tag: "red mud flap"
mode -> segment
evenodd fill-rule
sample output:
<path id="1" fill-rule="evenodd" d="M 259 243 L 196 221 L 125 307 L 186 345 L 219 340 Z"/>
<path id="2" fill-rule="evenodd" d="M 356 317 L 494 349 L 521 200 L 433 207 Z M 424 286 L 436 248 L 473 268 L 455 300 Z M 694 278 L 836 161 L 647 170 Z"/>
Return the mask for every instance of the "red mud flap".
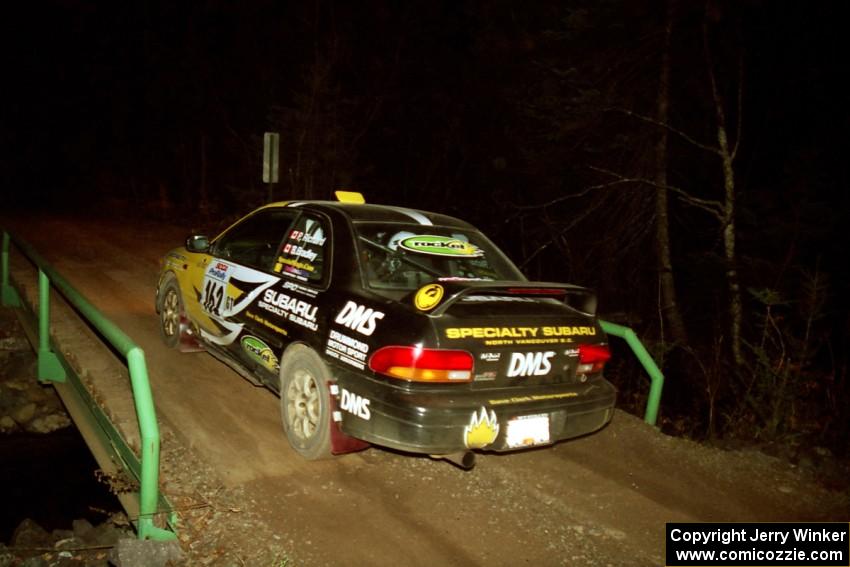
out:
<path id="1" fill-rule="evenodd" d="M 328 389 L 330 393 L 329 398 L 329 410 L 331 445 L 331 453 L 334 455 L 339 455 L 359 451 L 369 447 L 371 443 L 349 436 L 340 430 L 341 418 L 341 409 L 339 406 L 338 397 L 335 393 L 338 387 L 336 384 L 328 383 Z"/>

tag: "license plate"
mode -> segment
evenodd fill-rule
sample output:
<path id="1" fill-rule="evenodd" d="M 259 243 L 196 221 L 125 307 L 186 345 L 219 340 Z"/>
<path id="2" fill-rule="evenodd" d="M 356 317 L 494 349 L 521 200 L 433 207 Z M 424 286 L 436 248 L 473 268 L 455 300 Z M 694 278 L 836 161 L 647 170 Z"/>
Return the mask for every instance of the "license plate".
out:
<path id="1" fill-rule="evenodd" d="M 506 436 L 508 447 L 517 448 L 550 443 L 549 414 L 532 415 L 515 417 L 507 422 L 507 431 Z"/>

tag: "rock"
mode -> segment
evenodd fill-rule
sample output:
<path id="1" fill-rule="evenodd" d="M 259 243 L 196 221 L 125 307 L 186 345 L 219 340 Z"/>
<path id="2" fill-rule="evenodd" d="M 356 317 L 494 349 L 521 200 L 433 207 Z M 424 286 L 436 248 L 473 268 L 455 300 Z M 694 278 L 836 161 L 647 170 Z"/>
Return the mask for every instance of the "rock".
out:
<path id="1" fill-rule="evenodd" d="M 28 390 L 30 386 L 29 380 L 17 380 L 11 379 L 6 381 L 4 385 L 11 390 L 15 390 L 20 392 L 24 392 Z"/>
<path id="2" fill-rule="evenodd" d="M 36 409 L 36 403 L 28 403 L 18 408 L 12 413 L 12 417 L 18 424 L 23 425 L 30 421 L 34 417 Z"/>
<path id="3" fill-rule="evenodd" d="M 28 350 L 30 347 L 29 342 L 25 338 L 17 336 L 8 336 L 0 339 L 0 350 L 13 351 L 21 351 Z"/>
<path id="4" fill-rule="evenodd" d="M 87 535 L 92 531 L 94 527 L 88 520 L 84 519 L 75 519 L 72 523 L 72 528 L 74 536 L 80 539 L 85 539 Z"/>
<path id="5" fill-rule="evenodd" d="M 7 548 L 4 543 L 0 542 L 0 567 L 10 567 L 15 559 L 15 557 Z"/>
<path id="6" fill-rule="evenodd" d="M 108 559 L 116 567 L 164 567 L 169 561 L 174 562 L 184 561 L 185 557 L 176 540 L 164 542 L 148 540 L 128 539 L 121 539 L 111 551 Z"/>
<path id="7" fill-rule="evenodd" d="M 31 519 L 27 518 L 22 521 L 17 527 L 13 533 L 10 543 L 12 547 L 52 547 L 52 539 L 49 533 Z"/>
<path id="8" fill-rule="evenodd" d="M 114 545 L 120 540 L 132 534 L 125 529 L 120 528 L 110 522 L 105 522 L 93 528 L 83 535 L 78 536 L 89 545 L 105 546 Z"/>
<path id="9" fill-rule="evenodd" d="M 40 417 L 33 420 L 26 426 L 27 431 L 40 434 L 49 433 L 67 427 L 71 425 L 71 421 L 67 415 L 63 414 L 51 414 L 46 416 Z"/>
<path id="10" fill-rule="evenodd" d="M 16 427 L 16 423 L 14 419 L 7 415 L 3 415 L 5 416 L 0 417 L 0 432 L 5 433 L 14 430 Z"/>

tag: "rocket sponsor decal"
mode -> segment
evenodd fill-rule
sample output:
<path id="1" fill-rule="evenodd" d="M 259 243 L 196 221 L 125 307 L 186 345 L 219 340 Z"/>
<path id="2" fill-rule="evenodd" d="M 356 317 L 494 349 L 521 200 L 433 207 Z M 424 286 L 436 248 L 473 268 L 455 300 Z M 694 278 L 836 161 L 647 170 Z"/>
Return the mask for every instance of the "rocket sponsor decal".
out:
<path id="1" fill-rule="evenodd" d="M 244 351 L 248 354 L 249 358 L 254 360 L 270 371 L 275 371 L 279 370 L 279 360 L 271 348 L 263 341 L 256 337 L 248 335 L 241 338 L 241 345 Z"/>
<path id="2" fill-rule="evenodd" d="M 399 246 L 404 249 L 413 252 L 432 255 L 460 257 L 480 257 L 484 255 L 483 251 L 476 246 L 462 240 L 452 237 L 432 235 L 418 235 L 416 236 L 411 236 L 400 241 Z"/>

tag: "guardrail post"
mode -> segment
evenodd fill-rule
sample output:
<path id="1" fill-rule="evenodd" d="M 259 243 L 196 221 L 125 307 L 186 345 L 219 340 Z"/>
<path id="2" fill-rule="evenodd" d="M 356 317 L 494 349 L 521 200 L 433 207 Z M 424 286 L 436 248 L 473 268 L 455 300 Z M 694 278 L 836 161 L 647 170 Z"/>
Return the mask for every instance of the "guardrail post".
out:
<path id="1" fill-rule="evenodd" d="M 135 346 L 127 352 L 128 366 L 139 424 L 141 438 L 139 511 L 138 532 L 139 539 L 169 540 L 177 538 L 173 532 L 159 528 L 153 524 L 153 517 L 157 513 L 158 499 L 160 437 L 144 354 L 141 348 Z"/>
<path id="2" fill-rule="evenodd" d="M 20 301 L 17 293 L 10 283 L 9 257 L 10 243 L 10 237 L 8 232 L 3 231 L 2 240 L 2 256 L 0 256 L 0 286 L 0 297 L 3 306 L 12 307 L 20 307 Z"/>
<path id="3" fill-rule="evenodd" d="M 650 390 L 646 407 L 644 421 L 652 426 L 656 425 L 657 418 L 664 381 L 664 376 L 653 359 L 632 329 L 606 321 L 600 319 L 600 323 L 605 333 L 624 338 L 650 377 L 651 381 Z"/>
<path id="4" fill-rule="evenodd" d="M 38 280 L 39 290 L 39 345 L 37 359 L 37 376 L 40 381 L 46 381 L 65 382 L 66 376 L 64 368 L 56 355 L 50 348 L 49 323 L 49 304 L 50 282 L 46 274 L 39 268 Z"/>

